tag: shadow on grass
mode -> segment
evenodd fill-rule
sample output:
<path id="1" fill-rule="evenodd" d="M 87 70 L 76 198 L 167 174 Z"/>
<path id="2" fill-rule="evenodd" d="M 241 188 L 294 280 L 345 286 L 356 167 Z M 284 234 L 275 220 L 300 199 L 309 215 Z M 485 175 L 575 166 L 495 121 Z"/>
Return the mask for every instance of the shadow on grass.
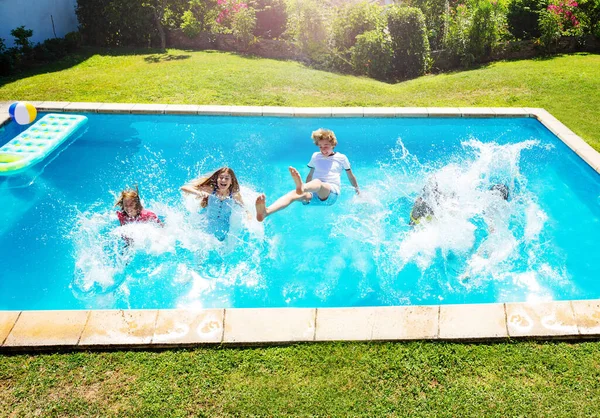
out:
<path id="1" fill-rule="evenodd" d="M 160 54 L 156 54 L 150 55 L 144 58 L 144 60 L 148 63 L 155 63 L 173 61 L 182 60 L 191 58 L 191 55 L 177 55 L 166 53 L 162 53 Z"/>
<path id="2" fill-rule="evenodd" d="M 36 75 L 49 73 L 58 72 L 74 67 L 90 58 L 94 54 L 84 50 L 78 50 L 57 61 L 36 66 L 8 76 L 0 77 L 0 88 L 4 85 L 23 79 L 31 77 Z"/>
<path id="3" fill-rule="evenodd" d="M 164 50 L 155 48 L 151 49 L 147 48 L 109 48 L 83 47 L 57 61 L 46 63 L 41 63 L 36 66 L 8 76 L 0 77 L 0 86 L 41 74 L 59 72 L 76 66 L 84 62 L 95 55 L 104 56 L 130 56 L 141 55 L 148 56 L 143 59 L 148 63 L 153 63 L 189 59 L 192 55 L 176 54 L 172 54 L 168 53 Z"/>

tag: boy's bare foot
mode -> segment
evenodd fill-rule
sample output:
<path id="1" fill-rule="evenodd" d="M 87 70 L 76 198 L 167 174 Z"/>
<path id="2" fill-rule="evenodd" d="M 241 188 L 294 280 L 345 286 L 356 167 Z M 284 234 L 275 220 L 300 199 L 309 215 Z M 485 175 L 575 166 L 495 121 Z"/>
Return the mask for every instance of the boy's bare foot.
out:
<path id="1" fill-rule="evenodd" d="M 256 214 L 257 221 L 261 222 L 267 217 L 266 204 L 266 197 L 263 193 L 257 197 L 255 204 L 256 208 Z"/>
<path id="2" fill-rule="evenodd" d="M 304 193 L 303 188 L 303 183 L 300 176 L 299 172 L 293 167 L 289 166 L 289 170 L 295 183 L 296 193 L 296 194 L 301 195 Z"/>

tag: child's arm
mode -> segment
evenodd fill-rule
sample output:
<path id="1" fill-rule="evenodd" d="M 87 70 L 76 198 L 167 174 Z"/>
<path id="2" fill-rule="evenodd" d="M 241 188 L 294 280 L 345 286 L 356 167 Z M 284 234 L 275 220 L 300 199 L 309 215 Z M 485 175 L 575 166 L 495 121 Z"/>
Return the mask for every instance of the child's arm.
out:
<path id="1" fill-rule="evenodd" d="M 307 183 L 311 181 L 312 180 L 315 169 L 313 168 L 311 168 L 309 174 L 307 176 L 305 183 Z"/>
<path id="2" fill-rule="evenodd" d="M 249 220 L 253 218 L 251 213 L 249 211 L 245 206 L 241 195 L 238 191 L 237 193 L 233 194 L 233 197 L 236 203 L 238 204 L 245 210 L 246 214 L 246 215 Z"/>
<path id="3" fill-rule="evenodd" d="M 351 169 L 347 169 L 346 171 L 348 178 L 350 182 L 354 188 L 357 195 L 361 193 L 360 192 L 358 184 L 356 179 Z"/>
<path id="4" fill-rule="evenodd" d="M 207 185 L 201 188 L 197 188 L 192 182 L 181 187 L 180 190 L 186 193 L 192 194 L 198 196 L 198 197 L 202 197 L 208 194 L 210 194 L 210 189 Z"/>
<path id="5" fill-rule="evenodd" d="M 244 203 L 241 194 L 238 192 L 237 192 L 233 194 L 233 197 L 236 202 L 237 203 L 242 207 L 244 208 Z"/>

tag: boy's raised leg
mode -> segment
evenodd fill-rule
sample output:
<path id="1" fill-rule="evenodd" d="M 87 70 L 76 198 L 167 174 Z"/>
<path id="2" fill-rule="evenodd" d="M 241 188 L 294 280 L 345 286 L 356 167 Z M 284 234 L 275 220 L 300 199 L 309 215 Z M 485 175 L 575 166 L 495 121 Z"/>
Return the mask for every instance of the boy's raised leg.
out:
<path id="1" fill-rule="evenodd" d="M 304 193 L 303 187 L 303 183 L 299 173 L 295 168 L 290 166 L 289 169 L 290 172 L 295 184 L 296 194 L 301 195 Z"/>
<path id="2" fill-rule="evenodd" d="M 267 215 L 266 206 L 266 195 L 262 194 L 257 197 L 255 204 L 256 208 L 256 216 L 258 221 L 261 222 L 265 219 Z"/>

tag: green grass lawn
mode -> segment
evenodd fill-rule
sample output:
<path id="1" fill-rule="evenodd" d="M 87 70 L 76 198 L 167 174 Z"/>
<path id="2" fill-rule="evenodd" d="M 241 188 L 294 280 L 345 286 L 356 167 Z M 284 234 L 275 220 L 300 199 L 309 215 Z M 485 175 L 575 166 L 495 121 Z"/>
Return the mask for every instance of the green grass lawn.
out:
<path id="1" fill-rule="evenodd" d="M 384 83 L 366 78 L 335 74 L 311 69 L 297 62 L 262 59 L 219 52 L 197 52 L 170 50 L 166 54 L 130 53 L 124 55 L 87 52 L 69 57 L 58 63 L 17 79 L 0 79 L 0 100 L 42 100 L 193 104 L 305 106 L 487 106 L 544 107 L 594 147 L 600 151 L 600 72 L 600 55 L 580 54 L 544 59 L 494 63 L 475 70 L 423 77 L 394 85 Z"/>
<path id="2" fill-rule="evenodd" d="M 140 416 L 266 415 L 383 416 L 598 416 L 600 397 L 600 342 L 571 343 L 513 342 L 491 344 L 415 343 L 327 343 L 255 348 L 208 347 L 189 350 L 55 353 L 47 354 L 0 355 L 0 416 Z M 170 50 L 167 54 L 101 54 L 85 53 L 16 78 L 0 80 L 0 100 L 35 100 L 303 106 L 509 106 L 544 107 L 600 151 L 600 93 L 600 56 L 580 54 L 547 59 L 495 63 L 476 70 L 424 77 L 395 85 L 309 69 L 298 63 L 244 57 L 226 53 Z"/>
<path id="3" fill-rule="evenodd" d="M 128 417 L 228 415 L 239 416 L 317 415 L 324 416 L 472 416 L 583 417 L 598 416 L 600 397 L 600 345 L 596 343 L 543 343 L 461 344 L 417 343 L 334 343 L 255 348 L 204 348 L 155 352 L 112 352 L 0 356 L 0 416 L 67 416 Z"/>

